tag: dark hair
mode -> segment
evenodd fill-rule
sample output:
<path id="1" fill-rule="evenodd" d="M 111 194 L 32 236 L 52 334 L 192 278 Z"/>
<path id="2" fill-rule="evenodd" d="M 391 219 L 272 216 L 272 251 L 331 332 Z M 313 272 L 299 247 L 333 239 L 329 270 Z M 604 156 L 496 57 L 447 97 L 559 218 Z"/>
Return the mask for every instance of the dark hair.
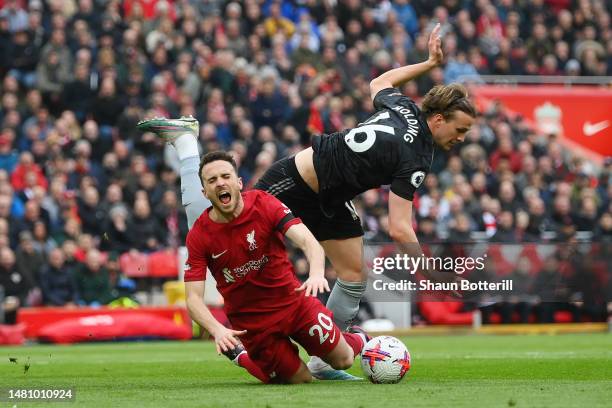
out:
<path id="1" fill-rule="evenodd" d="M 202 171 L 204 166 L 209 163 L 216 161 L 225 161 L 230 163 L 234 169 L 237 174 L 237 165 L 233 157 L 228 153 L 224 151 L 214 151 L 206 154 L 202 157 L 199 168 L 199 172 L 198 174 L 201 181 L 202 185 L 204 185 L 204 181 L 202 177 Z"/>
<path id="2" fill-rule="evenodd" d="M 426 119 L 436 114 L 441 114 L 445 120 L 452 118 L 455 111 L 461 111 L 474 118 L 477 116 L 476 109 L 468 97 L 467 89 L 461 84 L 454 83 L 447 85 L 438 85 L 432 88 L 425 96 L 422 102 L 422 112 Z"/>

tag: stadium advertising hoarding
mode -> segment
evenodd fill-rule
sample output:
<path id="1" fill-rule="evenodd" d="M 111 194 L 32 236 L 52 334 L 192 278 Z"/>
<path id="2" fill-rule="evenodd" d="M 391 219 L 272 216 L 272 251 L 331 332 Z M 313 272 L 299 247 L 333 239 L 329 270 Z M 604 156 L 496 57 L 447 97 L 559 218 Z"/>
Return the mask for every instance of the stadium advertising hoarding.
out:
<path id="1" fill-rule="evenodd" d="M 571 149 L 578 150 L 592 158 L 599 159 L 612 155 L 612 90 L 598 87 L 528 86 L 496 86 L 474 86 L 473 92 L 481 105 L 485 106 L 492 101 L 500 101 L 507 110 L 521 115 L 533 123 L 541 134 L 557 134 L 562 136 L 562 141 Z"/>

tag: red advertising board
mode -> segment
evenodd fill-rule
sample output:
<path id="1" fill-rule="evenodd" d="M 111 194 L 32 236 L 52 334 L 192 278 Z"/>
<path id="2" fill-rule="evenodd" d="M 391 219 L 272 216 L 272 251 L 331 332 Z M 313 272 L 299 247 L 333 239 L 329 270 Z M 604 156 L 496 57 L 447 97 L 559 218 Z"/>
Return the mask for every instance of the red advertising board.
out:
<path id="1" fill-rule="evenodd" d="M 563 141 L 569 148 L 582 151 L 600 159 L 606 156 L 612 156 L 612 90 L 599 87 L 575 86 L 571 87 L 557 86 L 520 86 L 489 85 L 472 88 L 472 92 L 481 103 L 497 100 L 501 101 L 505 108 L 520 114 L 533 123 L 540 132 L 547 134 L 555 133 L 561 136 Z"/>
<path id="2" fill-rule="evenodd" d="M 44 326 L 67 319 L 107 315 L 114 316 L 131 314 L 135 313 L 152 315 L 170 320 L 178 324 L 191 325 L 191 321 L 186 309 L 177 307 L 151 307 L 129 308 L 116 308 L 104 307 L 96 308 L 84 307 L 71 309 L 60 307 L 39 307 L 35 308 L 20 308 L 17 315 L 17 322 L 26 326 L 25 336 L 29 338 L 33 338 L 37 337 Z"/>

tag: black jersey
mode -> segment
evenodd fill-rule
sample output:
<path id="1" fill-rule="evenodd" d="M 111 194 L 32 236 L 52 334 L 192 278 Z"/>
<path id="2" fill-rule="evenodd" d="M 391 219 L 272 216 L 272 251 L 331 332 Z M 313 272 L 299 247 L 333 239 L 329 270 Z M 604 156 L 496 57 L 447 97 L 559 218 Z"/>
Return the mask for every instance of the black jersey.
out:
<path id="1" fill-rule="evenodd" d="M 327 209 L 333 205 L 342 203 L 369 189 L 390 184 L 393 192 L 404 199 L 412 200 L 414 193 L 423 181 L 432 163 L 434 148 L 432 136 L 428 126 L 419 109 L 413 101 L 394 88 L 380 90 L 374 99 L 375 113 L 357 127 L 332 134 L 313 137 L 313 160 L 319 183 L 319 194 L 323 210 Z"/>

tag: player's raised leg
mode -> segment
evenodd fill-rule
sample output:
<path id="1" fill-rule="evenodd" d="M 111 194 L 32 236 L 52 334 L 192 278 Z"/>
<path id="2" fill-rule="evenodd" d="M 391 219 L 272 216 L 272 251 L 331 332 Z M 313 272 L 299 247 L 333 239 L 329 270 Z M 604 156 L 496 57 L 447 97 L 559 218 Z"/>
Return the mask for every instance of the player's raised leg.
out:
<path id="1" fill-rule="evenodd" d="M 140 130 L 153 133 L 176 148 L 180 163 L 180 175 L 183 206 L 185 209 L 190 230 L 193 224 L 206 208 L 210 207 L 210 201 L 202 194 L 202 185 L 198 175 L 200 159 L 197 139 L 199 135 L 199 122 L 194 118 L 189 116 L 176 119 L 156 118 L 140 121 L 137 126 Z"/>

